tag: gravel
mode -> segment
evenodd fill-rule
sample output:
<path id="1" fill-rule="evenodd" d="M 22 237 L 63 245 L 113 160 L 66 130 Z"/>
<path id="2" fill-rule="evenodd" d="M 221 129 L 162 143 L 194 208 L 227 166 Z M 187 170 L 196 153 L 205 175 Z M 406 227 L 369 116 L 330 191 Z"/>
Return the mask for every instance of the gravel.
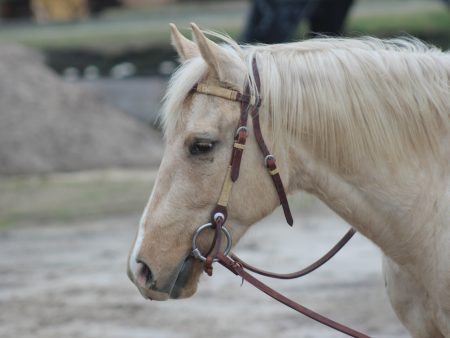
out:
<path id="1" fill-rule="evenodd" d="M 215 266 L 213 277 L 202 276 L 197 294 L 190 299 L 155 302 L 144 300 L 125 275 L 127 253 L 136 232 L 139 214 L 86 221 L 81 220 L 70 224 L 53 224 L 38 227 L 14 228 L 0 231 L 0 337 L 9 338 L 204 338 L 297 338 L 337 338 L 345 336 L 298 314 L 271 299 L 246 283 L 241 286 L 241 280 L 220 266 Z M 338 255 L 312 275 L 299 280 L 288 281 L 264 280 L 270 285 L 295 300 L 312 309 L 374 337 L 381 338 L 404 338 L 409 337 L 390 307 L 383 284 L 379 250 L 362 236 L 356 235 Z M 250 263 L 272 271 L 289 272 L 307 265 L 326 251 L 342 236 L 348 226 L 336 216 L 323 208 L 312 212 L 297 214 L 295 226 L 291 228 L 285 224 L 281 210 L 253 227 L 236 249 L 237 254 Z"/>
<path id="2" fill-rule="evenodd" d="M 44 65 L 43 57 L 34 50 L 12 44 L 0 45 L 0 174 L 28 174 L 72 171 L 103 168 L 120 167 L 148 168 L 158 165 L 162 155 L 162 139 L 161 134 L 106 103 L 88 88 L 79 83 L 65 82 Z"/>

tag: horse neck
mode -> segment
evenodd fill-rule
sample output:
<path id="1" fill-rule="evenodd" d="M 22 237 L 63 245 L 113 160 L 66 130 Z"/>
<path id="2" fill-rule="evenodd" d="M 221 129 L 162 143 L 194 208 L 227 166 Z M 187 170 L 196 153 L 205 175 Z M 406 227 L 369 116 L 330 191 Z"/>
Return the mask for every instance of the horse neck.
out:
<path id="1" fill-rule="evenodd" d="M 374 242 L 388 256 L 400 264 L 417 264 L 422 259 L 424 251 L 434 246 L 432 240 L 436 235 L 436 229 L 441 226 L 439 218 L 444 219 L 448 213 L 448 186 L 449 178 L 448 159 L 446 166 L 430 166 L 429 171 L 424 171 L 423 168 L 405 165 L 394 170 L 379 165 L 375 166 L 371 165 L 364 166 L 350 177 L 336 172 L 324 163 L 315 159 L 307 149 L 299 144 L 290 148 L 289 155 L 289 190 L 304 190 L 315 195 L 362 234 Z"/>

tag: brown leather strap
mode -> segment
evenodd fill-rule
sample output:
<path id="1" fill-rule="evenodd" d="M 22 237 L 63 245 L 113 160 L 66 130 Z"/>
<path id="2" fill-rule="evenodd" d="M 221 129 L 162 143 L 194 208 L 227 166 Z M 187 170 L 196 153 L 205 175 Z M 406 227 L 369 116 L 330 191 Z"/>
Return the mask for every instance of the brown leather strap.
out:
<path id="1" fill-rule="evenodd" d="M 318 322 L 341 332 L 355 338 L 370 338 L 370 336 L 364 334 L 330 319 L 319 314 L 295 302 L 276 291 L 246 272 L 240 263 L 233 260 L 229 257 L 225 256 L 220 252 L 217 257 L 221 265 L 222 265 L 235 274 L 238 275 L 257 288 L 271 297 L 302 314 Z"/>
<path id="2" fill-rule="evenodd" d="M 245 148 L 246 139 L 248 134 L 247 130 L 248 112 L 250 101 L 244 100 L 245 97 L 250 98 L 250 90 L 248 85 L 246 86 L 245 93 L 241 94 L 237 92 L 233 93 L 228 92 L 235 92 L 227 89 L 218 96 L 219 90 L 215 89 L 211 90 L 206 86 L 199 88 L 199 84 L 193 89 L 205 94 L 214 95 L 236 101 L 240 101 L 241 105 L 241 112 L 239 122 L 236 131 L 230 162 L 230 172 L 226 174 L 224 185 L 222 186 L 221 197 L 225 194 L 226 195 L 227 202 L 223 203 L 220 198 L 213 211 L 211 214 L 211 222 L 215 229 L 215 233 L 212 245 L 207 256 L 204 269 L 206 273 L 211 277 L 213 270 L 212 264 L 214 259 L 220 250 L 222 230 L 221 230 L 227 219 L 228 213 L 227 207 L 228 201 L 231 191 L 231 185 L 238 179 L 242 155 Z M 214 216 L 220 213 L 222 214 L 224 218 L 218 219 Z M 227 186 L 226 181 L 230 179 L 229 186 Z"/>
<path id="3" fill-rule="evenodd" d="M 313 263 L 302 269 L 298 271 L 291 273 L 284 274 L 276 273 L 271 272 L 259 269 L 245 262 L 235 255 L 231 253 L 230 257 L 244 268 L 260 275 L 273 278 L 282 279 L 293 279 L 301 277 L 306 275 L 314 271 L 320 267 L 327 262 L 339 252 L 346 243 L 352 238 L 356 231 L 352 228 L 344 235 L 338 243 L 334 246 L 324 255 Z"/>
<path id="4" fill-rule="evenodd" d="M 231 159 L 231 179 L 234 183 L 238 179 L 239 175 L 240 168 L 242 155 L 245 148 L 245 145 L 248 134 L 247 125 L 248 117 L 249 103 L 241 100 L 241 110 L 240 119 L 236 130 L 235 137 L 235 142 L 233 148 Z M 246 86 L 244 95 L 250 96 L 250 91 L 249 86 Z"/>
<path id="5" fill-rule="evenodd" d="M 264 157 L 267 168 L 272 179 L 278 195 L 287 223 L 291 226 L 293 225 L 293 219 L 285 191 L 280 174 L 276 165 L 276 161 L 274 156 L 270 154 L 263 137 L 261 132 L 258 113 L 254 113 L 252 116 L 253 127 L 256 140 Z"/>
<path id="6" fill-rule="evenodd" d="M 214 237 L 210 248 L 206 256 L 206 260 L 204 266 L 204 271 L 211 277 L 213 273 L 213 268 L 212 263 L 213 265 L 214 260 L 220 253 L 220 249 L 222 241 L 222 228 L 227 218 L 227 208 L 223 206 L 217 205 L 216 206 L 211 216 L 211 222 L 214 228 Z M 221 212 L 225 216 L 218 219 L 214 216 Z"/>
<path id="7" fill-rule="evenodd" d="M 259 95 L 261 87 L 260 78 L 258 68 L 256 63 L 256 59 L 253 59 L 252 66 L 255 83 L 258 93 L 258 101 L 256 107 L 255 105 L 251 111 L 253 127 L 256 140 L 263 155 L 265 160 L 265 164 L 269 171 L 270 176 L 271 176 L 280 200 L 287 223 L 291 226 L 293 225 L 293 219 L 280 174 L 276 165 L 275 157 L 270 152 L 264 140 L 261 130 L 259 118 L 259 107 L 261 100 Z"/>

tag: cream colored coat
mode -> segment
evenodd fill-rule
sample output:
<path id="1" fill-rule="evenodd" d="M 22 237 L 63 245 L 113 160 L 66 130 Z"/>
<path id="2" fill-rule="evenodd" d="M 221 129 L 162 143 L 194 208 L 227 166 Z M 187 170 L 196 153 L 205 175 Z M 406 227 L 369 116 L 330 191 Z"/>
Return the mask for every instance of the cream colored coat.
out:
<path id="1" fill-rule="evenodd" d="M 189 258 L 192 235 L 198 226 L 207 222 L 218 197 L 230 156 L 234 131 L 239 117 L 239 104 L 218 98 L 189 92 L 193 85 L 201 81 L 242 91 L 247 80 L 255 91 L 250 70 L 252 57 L 256 58 L 261 76 L 263 105 L 260 112 L 265 135 L 277 158 L 283 180 L 289 192 L 304 190 L 318 197 L 356 229 L 380 247 L 385 256 L 384 269 L 387 291 L 396 313 L 413 337 L 450 337 L 450 55 L 425 46 L 415 40 L 339 39 L 321 39 L 283 45 L 238 47 L 232 40 L 221 37 L 228 45 L 220 46 L 207 39 L 196 25 L 191 24 L 195 43 L 184 38 L 172 24 L 172 40 L 183 63 L 182 67 L 172 78 L 166 99 L 163 118 L 166 140 L 166 150 L 153 191 L 143 215 L 135 242 L 130 252 L 128 273 L 144 297 L 161 300 L 191 296 L 196 290 L 203 266 Z M 236 243 L 249 226 L 272 212 L 279 203 L 271 182 L 262 164 L 255 140 L 250 136 L 243 158 L 241 174 L 231 194 L 229 225 Z M 199 140 L 212 143 L 213 149 L 206 154 L 190 155 L 189 148 Z M 204 238 L 201 247 L 206 249 L 211 238 Z"/>

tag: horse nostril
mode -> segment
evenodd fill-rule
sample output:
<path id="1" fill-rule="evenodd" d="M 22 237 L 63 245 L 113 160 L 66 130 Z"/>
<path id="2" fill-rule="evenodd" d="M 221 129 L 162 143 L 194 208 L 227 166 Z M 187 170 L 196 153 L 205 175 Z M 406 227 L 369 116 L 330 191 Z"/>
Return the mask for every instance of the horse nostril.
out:
<path id="1" fill-rule="evenodd" d="M 153 275 L 150 268 L 149 268 L 147 264 L 141 261 L 138 261 L 137 264 L 136 280 L 140 287 L 146 288 L 150 288 L 154 286 L 155 282 L 154 283 Z"/>

